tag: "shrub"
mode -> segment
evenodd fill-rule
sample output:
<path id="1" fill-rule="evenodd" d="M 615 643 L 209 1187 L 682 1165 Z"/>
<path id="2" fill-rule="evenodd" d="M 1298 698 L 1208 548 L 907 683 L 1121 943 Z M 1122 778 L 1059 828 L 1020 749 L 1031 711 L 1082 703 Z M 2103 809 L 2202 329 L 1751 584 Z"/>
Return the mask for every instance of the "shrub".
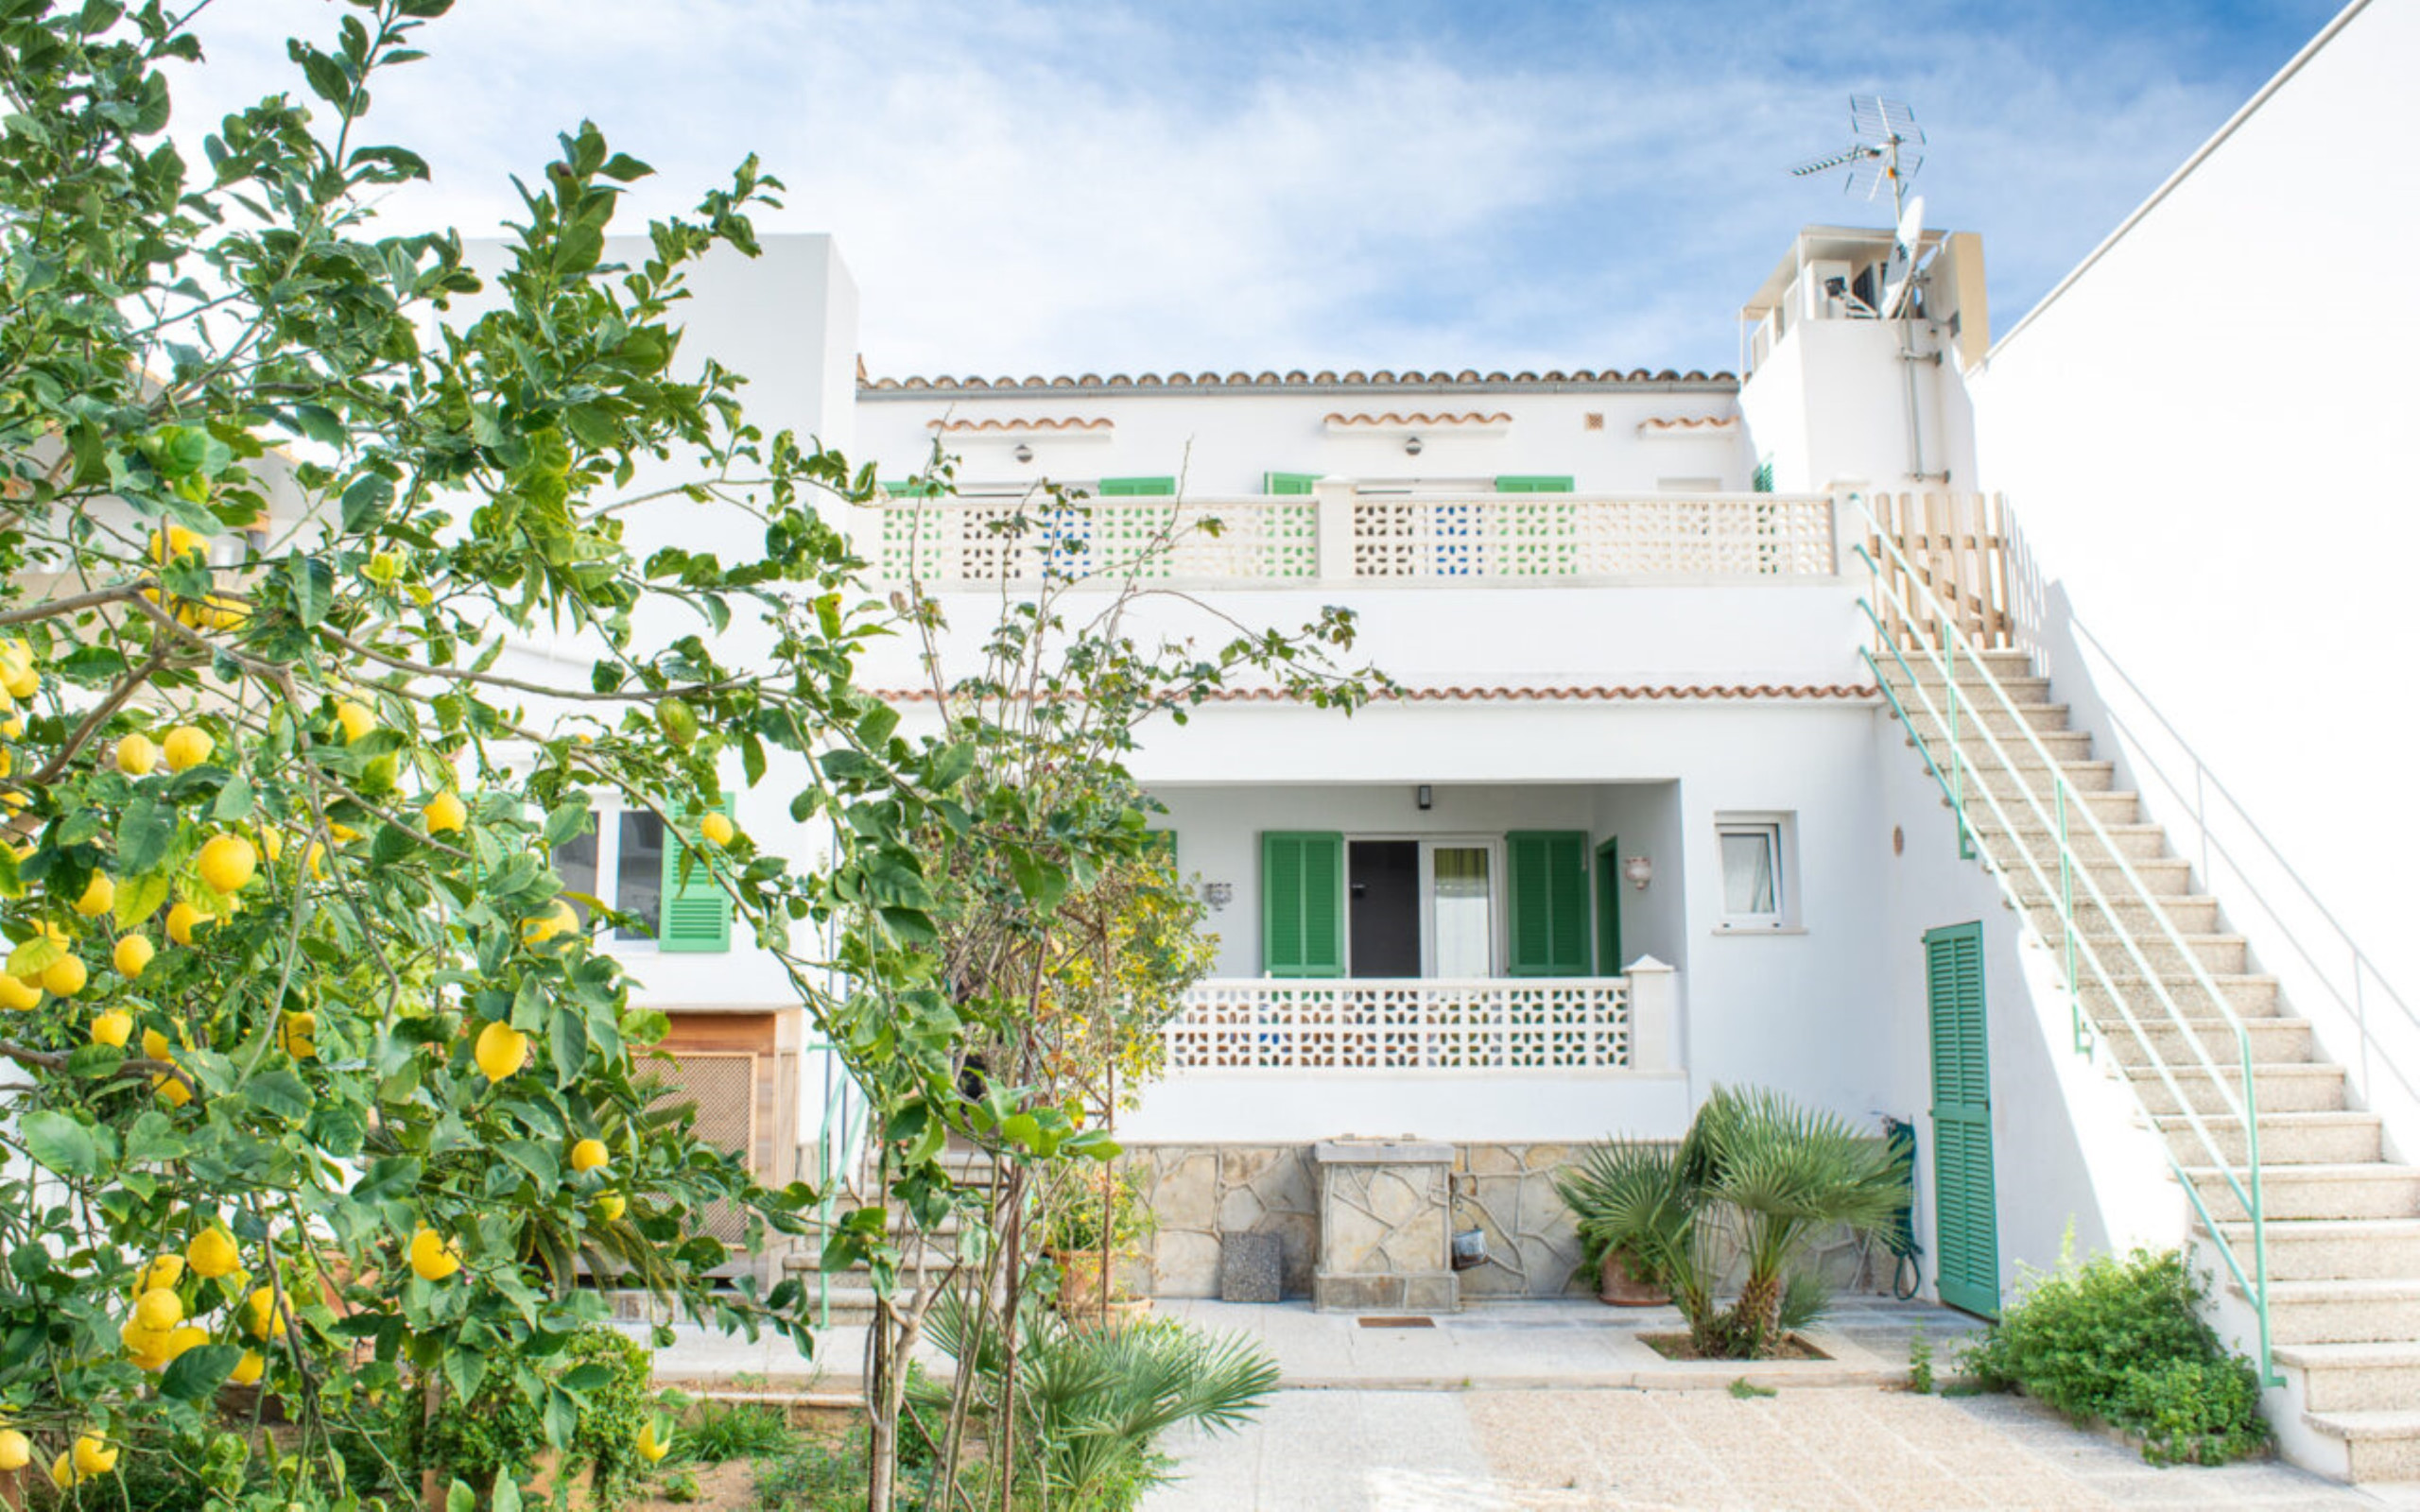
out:
<path id="1" fill-rule="evenodd" d="M 679 1428 L 672 1450 L 682 1463 L 712 1464 L 735 1459 L 761 1457 L 788 1450 L 795 1436 L 781 1408 L 758 1403 L 728 1403 L 706 1401 Z"/>
<path id="2" fill-rule="evenodd" d="M 637 1451 L 638 1431 L 651 1414 L 651 1356 L 647 1348 L 608 1325 L 592 1325 L 575 1333 L 562 1350 L 539 1369 L 547 1388 L 533 1394 L 508 1379 L 500 1380 L 465 1402 L 449 1398 L 427 1438 L 425 1458 L 464 1480 L 486 1483 L 501 1472 L 525 1480 L 547 1444 L 546 1427 L 536 1400 L 578 1401 L 562 1469 L 565 1477 L 589 1469 L 596 1504 L 606 1508 L 622 1504 L 644 1477 L 648 1466 Z M 581 1388 L 578 1398 L 557 1392 L 568 1383 Z"/>
<path id="3" fill-rule="evenodd" d="M 1986 1386 L 2022 1391 L 2073 1417 L 2100 1418 L 2140 1436 L 2147 1460 L 2217 1463 L 2260 1451 L 2269 1443 L 2269 1427 L 2259 1414 L 2259 1386 L 2252 1364 L 2230 1353 L 2197 1311 L 2205 1292 L 2177 1251 L 2136 1250 L 2123 1259 L 2103 1253 L 2079 1265 L 2066 1258 L 2055 1272 L 2031 1274 L 2020 1282 L 2020 1297 L 1962 1357 L 1963 1367 Z"/>

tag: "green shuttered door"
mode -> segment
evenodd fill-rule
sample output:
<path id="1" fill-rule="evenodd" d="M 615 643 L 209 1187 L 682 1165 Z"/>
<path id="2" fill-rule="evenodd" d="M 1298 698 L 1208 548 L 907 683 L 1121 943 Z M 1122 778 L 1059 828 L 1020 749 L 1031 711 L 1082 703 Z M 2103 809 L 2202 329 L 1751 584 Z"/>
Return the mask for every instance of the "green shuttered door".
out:
<path id="1" fill-rule="evenodd" d="M 732 902 L 704 865 L 699 827 L 700 813 L 684 814 L 679 826 L 681 837 L 700 848 L 700 857 L 683 867 L 688 849 L 669 836 L 664 850 L 659 949 L 665 952 L 725 952 L 731 948 Z M 715 808 L 728 816 L 734 812 L 731 794 L 721 796 Z"/>
<path id="2" fill-rule="evenodd" d="M 1263 949 L 1265 973 L 1278 977 L 1341 977 L 1344 973 L 1343 932 L 1345 914 L 1344 843 L 1341 833 L 1267 832 L 1262 836 Z"/>
<path id="3" fill-rule="evenodd" d="M 1981 925 L 1975 922 L 1931 931 L 1925 936 L 1932 1058 L 1937 1270 L 1938 1290 L 1944 1303 L 1991 1318 L 1999 1314 L 1999 1294 Z"/>
<path id="4" fill-rule="evenodd" d="M 1588 838 L 1583 832 L 1514 832 L 1507 835 L 1509 872 L 1510 974 L 1516 976 L 1584 976 L 1589 974 L 1591 924 Z"/>

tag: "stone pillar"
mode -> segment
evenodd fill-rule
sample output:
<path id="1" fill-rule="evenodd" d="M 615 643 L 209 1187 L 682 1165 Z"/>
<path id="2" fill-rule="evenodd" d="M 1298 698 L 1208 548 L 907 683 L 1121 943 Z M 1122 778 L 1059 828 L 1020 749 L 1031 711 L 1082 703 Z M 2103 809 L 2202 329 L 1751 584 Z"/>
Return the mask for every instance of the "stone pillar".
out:
<path id="1" fill-rule="evenodd" d="M 1318 576 L 1322 583 L 1344 583 L 1354 579 L 1354 539 L 1353 515 L 1357 491 L 1352 479 L 1334 476 L 1318 479 L 1313 486 L 1317 529 Z"/>
<path id="2" fill-rule="evenodd" d="M 1677 970 L 1650 956 L 1641 956 L 1627 971 L 1631 1024 L 1630 1044 L 1630 1070 L 1644 1073 L 1669 1073 L 1683 1070 L 1679 1040 Z"/>
<path id="3" fill-rule="evenodd" d="M 1408 1140 L 1345 1140 L 1320 1142 L 1312 1147 L 1320 1186 L 1320 1246 L 1312 1296 L 1318 1311 L 1459 1312 L 1459 1280 L 1450 1267 L 1452 1145 Z"/>

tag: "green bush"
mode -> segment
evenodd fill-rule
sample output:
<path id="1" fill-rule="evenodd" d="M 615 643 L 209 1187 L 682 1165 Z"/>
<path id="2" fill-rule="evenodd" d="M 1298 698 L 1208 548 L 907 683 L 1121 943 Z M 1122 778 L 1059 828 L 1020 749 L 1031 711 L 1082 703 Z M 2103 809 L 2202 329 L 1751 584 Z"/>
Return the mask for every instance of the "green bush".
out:
<path id="1" fill-rule="evenodd" d="M 573 1388 L 578 1405 L 561 1471 L 563 1479 L 590 1469 L 595 1504 L 612 1508 L 627 1501 L 648 1469 L 636 1448 L 639 1430 L 651 1415 L 651 1354 L 646 1347 L 608 1325 L 582 1328 L 540 1371 L 550 1386 Z M 502 1471 L 525 1481 L 548 1444 L 544 1421 L 531 1395 L 504 1380 L 464 1401 L 449 1398 L 428 1437 L 425 1457 L 459 1479 L 484 1485 Z"/>
<path id="2" fill-rule="evenodd" d="M 780 1407 L 758 1403 L 732 1403 L 705 1401 L 676 1430 L 671 1452 L 681 1463 L 708 1464 L 776 1454 L 789 1448 L 796 1437 Z"/>
<path id="3" fill-rule="evenodd" d="M 1962 1367 L 1986 1386 L 2022 1391 L 2077 1418 L 2101 1418 L 2141 1437 L 2147 1460 L 2218 1463 L 2261 1451 L 2269 1441 L 2269 1427 L 2260 1415 L 2257 1377 L 2249 1362 L 2230 1353 L 2197 1311 L 2204 1294 L 2179 1252 L 2137 1250 L 2123 1259 L 2104 1253 L 2078 1265 L 2067 1258 L 2054 1272 L 2031 1274 L 2020 1282 L 2020 1297 L 1962 1357 Z"/>

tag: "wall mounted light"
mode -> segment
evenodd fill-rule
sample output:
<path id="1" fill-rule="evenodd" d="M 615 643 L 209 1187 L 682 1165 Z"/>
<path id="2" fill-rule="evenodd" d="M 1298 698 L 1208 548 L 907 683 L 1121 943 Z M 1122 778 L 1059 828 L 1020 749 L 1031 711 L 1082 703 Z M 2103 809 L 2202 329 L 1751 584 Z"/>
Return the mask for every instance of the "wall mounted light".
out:
<path id="1" fill-rule="evenodd" d="M 1408 455 L 1417 456 L 1422 453 L 1424 446 L 1422 439 L 1416 435 L 1408 438 L 1404 448 Z"/>
<path id="2" fill-rule="evenodd" d="M 1034 454 L 1029 444 L 1020 443 L 1014 448 L 1013 455 L 1015 459 L 1020 463 L 1028 463 L 1032 461 Z"/>
<path id="3" fill-rule="evenodd" d="M 1622 866 L 1622 875 L 1633 884 L 1635 889 L 1643 891 L 1648 887 L 1652 876 L 1652 866 L 1649 858 L 1642 855 L 1634 855 L 1626 859 Z"/>
<path id="4" fill-rule="evenodd" d="M 1207 882 L 1203 887 L 1203 900 L 1215 911 L 1221 911 L 1233 902 L 1234 886 L 1229 881 Z"/>
<path id="5" fill-rule="evenodd" d="M 1427 784 L 1421 784 L 1416 787 L 1415 796 L 1417 808 L 1424 812 L 1431 810 L 1433 806 L 1433 788 Z"/>

